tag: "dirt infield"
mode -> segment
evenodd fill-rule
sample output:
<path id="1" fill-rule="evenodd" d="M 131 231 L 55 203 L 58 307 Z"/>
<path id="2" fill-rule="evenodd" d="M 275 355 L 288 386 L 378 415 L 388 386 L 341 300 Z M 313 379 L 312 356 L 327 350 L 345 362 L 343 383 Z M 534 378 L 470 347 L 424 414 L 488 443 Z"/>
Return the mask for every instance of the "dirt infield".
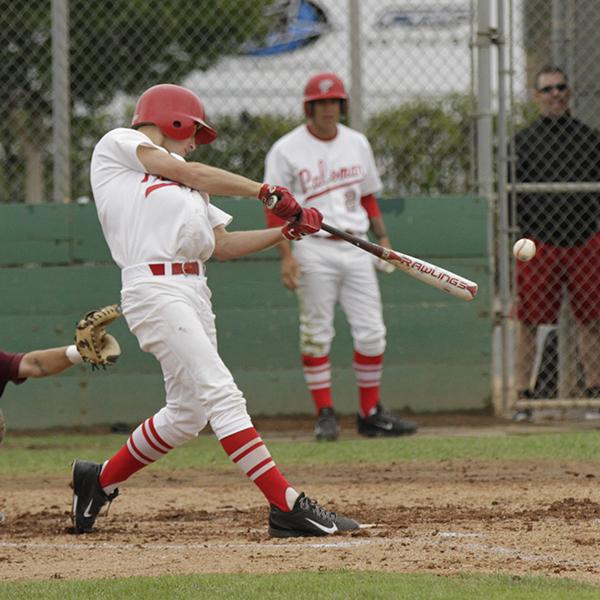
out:
<path id="1" fill-rule="evenodd" d="M 140 473 L 127 484 L 107 515 L 99 518 L 97 532 L 80 537 L 71 533 L 69 519 L 70 491 L 64 478 L 3 478 L 0 496 L 8 518 L 0 528 L 0 581 L 39 579 L 78 579 L 121 576 L 221 572 L 270 573 L 288 571 L 350 569 L 448 574 L 462 572 L 556 575 L 600 584 L 600 466 L 597 461 L 518 461 L 449 460 L 425 462 L 400 461 L 375 467 L 361 465 L 286 469 L 286 474 L 296 485 L 331 508 L 342 510 L 370 527 L 350 535 L 300 540 L 271 540 L 266 533 L 267 510 L 261 495 L 235 469 L 178 471 L 174 476 L 159 470 Z M 453 422 L 437 428 L 423 426 L 421 436 L 443 433 L 503 435 L 511 427 L 488 422 L 489 427 L 460 430 Z M 277 435 L 286 435 L 283 425 Z"/>

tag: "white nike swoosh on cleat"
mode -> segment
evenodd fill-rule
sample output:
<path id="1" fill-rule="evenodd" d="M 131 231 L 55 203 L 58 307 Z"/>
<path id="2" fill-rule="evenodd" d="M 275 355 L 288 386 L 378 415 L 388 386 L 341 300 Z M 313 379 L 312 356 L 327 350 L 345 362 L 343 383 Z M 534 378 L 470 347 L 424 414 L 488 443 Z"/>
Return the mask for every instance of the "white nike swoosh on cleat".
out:
<path id="1" fill-rule="evenodd" d="M 330 527 L 327 527 L 309 518 L 305 518 L 305 520 L 311 523 L 315 526 L 321 530 L 326 533 L 331 534 L 335 533 L 338 529 L 336 524 L 334 524 Z"/>
<path id="2" fill-rule="evenodd" d="M 93 501 L 93 498 L 89 503 L 83 514 L 84 517 L 88 518 L 93 516 L 93 515 L 89 513 L 89 511 L 92 505 Z"/>
<path id="3" fill-rule="evenodd" d="M 380 424 L 380 427 L 387 430 L 391 430 L 393 428 L 393 424 L 391 423 L 384 423 Z"/>

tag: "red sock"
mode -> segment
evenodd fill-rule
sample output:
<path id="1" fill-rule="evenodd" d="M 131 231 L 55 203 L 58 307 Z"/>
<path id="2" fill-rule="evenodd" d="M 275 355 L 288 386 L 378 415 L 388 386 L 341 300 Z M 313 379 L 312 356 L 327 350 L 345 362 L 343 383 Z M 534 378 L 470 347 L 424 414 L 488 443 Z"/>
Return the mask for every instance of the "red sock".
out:
<path id="1" fill-rule="evenodd" d="M 255 429 L 251 427 L 221 439 L 220 443 L 232 461 L 238 465 L 257 486 L 265 496 L 269 502 L 286 512 L 290 510 L 286 493 L 290 489 L 289 498 L 292 503 L 298 495 L 289 484 L 277 467 L 263 441 Z"/>
<path id="2" fill-rule="evenodd" d="M 161 457 L 173 448 L 162 439 L 155 429 L 152 417 L 142 423 L 131 435 L 124 446 L 104 465 L 99 479 L 100 484 L 107 493 L 111 493 L 115 487 L 136 472 Z"/>
<path id="3" fill-rule="evenodd" d="M 305 380 L 313 399 L 317 412 L 324 408 L 332 407 L 333 405 L 331 390 L 331 366 L 328 355 L 320 357 L 315 357 L 306 355 L 302 355 Z"/>
<path id="4" fill-rule="evenodd" d="M 369 416 L 374 410 L 380 399 L 380 383 L 383 365 L 383 354 L 375 356 L 367 356 L 355 351 L 353 365 L 359 390 L 360 408 L 360 412 L 363 417 Z"/>

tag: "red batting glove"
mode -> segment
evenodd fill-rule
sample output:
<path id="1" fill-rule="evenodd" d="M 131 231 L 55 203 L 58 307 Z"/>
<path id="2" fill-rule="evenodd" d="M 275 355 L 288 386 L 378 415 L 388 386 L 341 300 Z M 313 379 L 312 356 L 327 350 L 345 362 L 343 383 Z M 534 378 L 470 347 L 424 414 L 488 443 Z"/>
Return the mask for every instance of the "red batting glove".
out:
<path id="1" fill-rule="evenodd" d="M 301 240 L 304 236 L 316 233 L 320 230 L 323 217 L 321 213 L 315 208 L 309 208 L 307 209 L 302 209 L 301 213 L 296 220 L 286 225 L 282 230 L 284 237 L 289 240 Z"/>
<path id="2" fill-rule="evenodd" d="M 302 211 L 302 209 L 294 197 L 287 188 L 283 187 L 270 185 L 265 183 L 261 188 L 258 197 L 271 212 L 278 217 L 287 221 L 293 221 Z"/>

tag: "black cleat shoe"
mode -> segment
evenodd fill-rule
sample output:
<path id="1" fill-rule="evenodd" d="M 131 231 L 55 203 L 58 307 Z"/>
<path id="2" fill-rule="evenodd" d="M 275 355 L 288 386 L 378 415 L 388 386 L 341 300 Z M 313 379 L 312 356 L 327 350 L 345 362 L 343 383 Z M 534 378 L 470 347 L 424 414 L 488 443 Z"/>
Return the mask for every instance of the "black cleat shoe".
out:
<path id="1" fill-rule="evenodd" d="M 334 441 L 338 438 L 339 432 L 339 428 L 336 416 L 333 408 L 328 407 L 320 409 L 318 418 L 315 424 L 314 431 L 315 436 L 318 441 Z"/>
<path id="2" fill-rule="evenodd" d="M 528 409 L 520 409 L 514 412 L 512 416 L 512 421 L 517 423 L 528 422 L 530 423 L 534 421 L 533 412 L 532 410 L 527 408 Z"/>
<path id="3" fill-rule="evenodd" d="M 269 517 L 269 533 L 271 537 L 285 538 L 292 537 L 324 536 L 340 532 L 359 530 L 359 524 L 354 520 L 327 510 L 319 505 L 316 501 L 312 500 L 301 493 L 290 512 L 285 512 L 272 505 Z"/>
<path id="4" fill-rule="evenodd" d="M 99 480 L 102 464 L 76 459 L 72 466 L 72 482 L 73 496 L 71 518 L 76 533 L 87 533 L 91 532 L 96 519 L 101 509 L 106 502 L 112 502 L 119 493 L 117 488 L 111 495 L 106 495 L 100 485 Z"/>
<path id="5" fill-rule="evenodd" d="M 398 417 L 384 410 L 382 406 L 378 403 L 375 414 L 363 418 L 360 414 L 357 417 L 357 429 L 359 434 L 369 437 L 382 436 L 396 436 L 407 435 L 415 433 L 417 429 L 416 423 L 409 421 L 403 421 Z"/>

